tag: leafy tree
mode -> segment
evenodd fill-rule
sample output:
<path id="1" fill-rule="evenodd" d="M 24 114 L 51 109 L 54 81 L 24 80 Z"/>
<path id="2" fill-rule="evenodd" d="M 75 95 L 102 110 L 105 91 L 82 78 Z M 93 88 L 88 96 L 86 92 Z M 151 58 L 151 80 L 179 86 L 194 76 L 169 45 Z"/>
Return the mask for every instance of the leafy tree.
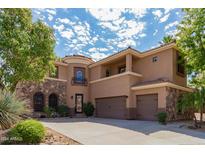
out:
<path id="1" fill-rule="evenodd" d="M 161 44 L 165 44 L 170 43 L 175 41 L 174 37 L 171 35 L 167 35 L 166 37 L 165 35 L 160 43 Z"/>
<path id="2" fill-rule="evenodd" d="M 55 56 L 54 54 L 55 40 L 52 29 L 40 21 L 34 22 L 32 20 L 32 14 L 30 9 L 0 9 L 0 82 L 3 87 L 7 87 L 11 90 L 14 91 L 18 82 L 21 81 L 38 81 L 43 79 L 48 72 L 54 69 L 53 63 Z"/>
<path id="3" fill-rule="evenodd" d="M 195 109 L 200 110 L 200 121 L 202 122 L 203 109 L 205 104 L 204 98 L 205 100 L 205 50 L 205 9 L 203 8 L 201 9 L 183 9 L 184 15 L 183 19 L 178 27 L 179 32 L 177 35 L 177 45 L 182 55 L 186 61 L 185 66 L 187 74 L 190 76 L 190 83 L 193 87 L 197 89 L 197 92 L 194 92 L 194 94 L 190 94 L 187 96 L 183 96 L 188 98 L 184 101 L 183 100 L 184 105 L 182 106 L 192 107 Z M 189 95 L 193 95 L 194 99 L 189 99 Z M 187 101 L 188 104 L 186 106 L 186 101 Z"/>
<path id="4" fill-rule="evenodd" d="M 187 61 L 186 60 L 186 65 L 187 73 L 192 77 L 192 81 L 194 81 L 193 85 L 194 84 L 198 86 L 204 86 L 205 82 L 200 82 L 205 80 L 205 72 L 204 74 L 205 68 L 205 18 L 205 9 L 204 8 L 200 9 L 183 9 L 183 10 L 185 14 L 183 18 L 183 19 L 178 27 L 179 32 L 177 36 L 178 37 L 177 41 L 177 45 L 182 54 Z M 199 84 L 196 83 L 199 81 Z"/>

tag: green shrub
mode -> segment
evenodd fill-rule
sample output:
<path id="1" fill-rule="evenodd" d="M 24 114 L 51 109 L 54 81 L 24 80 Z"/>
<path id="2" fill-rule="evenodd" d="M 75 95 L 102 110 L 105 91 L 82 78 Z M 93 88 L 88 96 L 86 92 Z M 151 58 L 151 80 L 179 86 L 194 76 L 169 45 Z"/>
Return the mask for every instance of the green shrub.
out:
<path id="1" fill-rule="evenodd" d="M 88 117 L 93 115 L 94 111 L 94 107 L 92 103 L 90 102 L 86 103 L 83 105 L 83 110 L 86 115 L 87 117 L 88 115 Z"/>
<path id="2" fill-rule="evenodd" d="M 8 134 L 8 136 L 11 142 L 13 142 L 13 139 L 17 139 L 18 143 L 29 144 L 36 144 L 41 142 L 41 141 L 45 136 L 45 129 L 43 125 L 39 122 L 35 120 L 31 119 L 30 120 L 26 120 L 19 123 L 13 128 L 11 130 Z"/>
<path id="3" fill-rule="evenodd" d="M 69 112 L 69 108 L 65 105 L 59 105 L 57 109 L 57 113 L 62 117 L 64 117 L 68 116 Z"/>
<path id="4" fill-rule="evenodd" d="M 164 124 L 166 124 L 167 114 L 166 112 L 159 112 L 157 115 L 157 116 L 159 123 Z"/>
<path id="5" fill-rule="evenodd" d="M 0 90 L 0 129 L 7 129 L 9 128 L 20 120 L 22 115 L 24 114 L 28 114 L 29 112 L 28 108 L 26 108 L 26 102 L 22 101 L 16 97 L 15 93 L 12 93 L 8 91 L 4 90 Z"/>
<path id="6" fill-rule="evenodd" d="M 53 117 L 56 113 L 55 109 L 54 109 L 50 107 L 47 107 L 47 106 L 43 108 L 43 112 L 45 113 L 48 118 L 49 118 Z"/>

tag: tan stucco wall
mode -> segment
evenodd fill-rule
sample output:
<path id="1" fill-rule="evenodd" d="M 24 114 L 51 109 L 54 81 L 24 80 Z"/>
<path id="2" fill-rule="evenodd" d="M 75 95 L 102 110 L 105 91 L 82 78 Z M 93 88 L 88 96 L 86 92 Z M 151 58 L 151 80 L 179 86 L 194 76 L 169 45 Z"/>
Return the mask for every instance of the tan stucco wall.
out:
<path id="1" fill-rule="evenodd" d="M 128 96 L 127 105 L 128 107 L 129 105 L 129 98 L 131 97 L 130 92 L 130 87 L 135 84 L 139 82 L 140 78 L 132 75 L 125 75 L 118 77 L 109 79 L 102 81 L 100 81 L 95 83 L 91 83 L 90 86 L 90 99 L 94 104 L 96 98 L 110 97 L 119 96 L 124 96 L 124 95 Z"/>
<path id="2" fill-rule="evenodd" d="M 142 80 L 144 81 L 155 80 L 159 78 L 166 78 L 172 81 L 173 77 L 172 75 L 173 73 L 173 64 L 172 58 L 173 54 L 172 53 L 172 49 L 167 50 L 169 51 L 163 52 L 162 52 L 145 57 L 144 58 L 133 61 L 133 71 L 142 74 L 143 76 Z M 158 56 L 158 61 L 153 63 L 152 60 L 153 56 L 154 57 L 157 56 Z"/>
<path id="3" fill-rule="evenodd" d="M 67 76 L 68 72 L 67 66 L 57 65 L 55 66 L 58 66 L 58 78 L 60 79 L 67 80 Z"/>
<path id="4" fill-rule="evenodd" d="M 101 78 L 102 66 L 100 65 L 98 66 L 96 66 L 89 69 L 90 79 L 90 81 L 100 79 Z"/>
<path id="5" fill-rule="evenodd" d="M 166 98 L 167 94 L 166 87 L 162 87 L 160 88 L 156 88 L 150 89 L 140 90 L 132 91 L 132 102 L 130 102 L 130 107 L 136 107 L 137 102 L 136 97 L 136 95 L 153 94 L 158 94 L 158 108 L 161 109 L 163 108 L 164 110 L 166 107 Z"/>
<path id="6" fill-rule="evenodd" d="M 81 67 L 85 68 L 85 77 L 88 81 L 89 83 L 89 76 L 88 69 L 86 64 L 72 63 L 71 65 L 71 62 L 68 66 L 69 73 L 67 73 L 68 82 L 67 83 L 67 101 L 68 105 L 70 108 L 74 108 L 75 106 L 75 94 L 83 94 L 84 103 L 85 102 L 89 101 L 88 100 L 88 84 L 87 86 L 79 85 L 72 85 L 72 79 L 74 76 L 74 67 Z"/>

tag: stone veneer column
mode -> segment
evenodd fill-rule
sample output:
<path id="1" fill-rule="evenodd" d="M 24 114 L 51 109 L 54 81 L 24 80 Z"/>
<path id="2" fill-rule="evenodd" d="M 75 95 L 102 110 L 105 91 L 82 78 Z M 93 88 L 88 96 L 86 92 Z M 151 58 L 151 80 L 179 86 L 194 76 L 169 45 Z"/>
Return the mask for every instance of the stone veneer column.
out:
<path id="1" fill-rule="evenodd" d="M 132 69 L 132 55 L 131 54 L 127 54 L 126 57 L 126 71 L 130 71 L 131 73 Z"/>

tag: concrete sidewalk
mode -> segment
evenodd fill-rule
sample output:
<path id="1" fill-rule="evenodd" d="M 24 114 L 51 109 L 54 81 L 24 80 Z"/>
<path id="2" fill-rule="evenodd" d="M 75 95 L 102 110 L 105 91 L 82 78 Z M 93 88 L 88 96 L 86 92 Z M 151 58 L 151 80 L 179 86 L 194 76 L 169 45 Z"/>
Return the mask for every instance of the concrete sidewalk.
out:
<path id="1" fill-rule="evenodd" d="M 156 122 L 150 121 L 125 120 L 108 119 L 96 118 L 57 118 L 55 119 L 42 119 L 42 123 L 46 126 L 55 130 L 83 144 L 95 144 L 93 145 L 100 144 L 126 144 L 124 145 L 131 144 L 135 145 L 140 144 L 205 144 L 205 133 L 187 129 L 183 128 L 178 128 L 178 124 L 161 125 Z"/>

